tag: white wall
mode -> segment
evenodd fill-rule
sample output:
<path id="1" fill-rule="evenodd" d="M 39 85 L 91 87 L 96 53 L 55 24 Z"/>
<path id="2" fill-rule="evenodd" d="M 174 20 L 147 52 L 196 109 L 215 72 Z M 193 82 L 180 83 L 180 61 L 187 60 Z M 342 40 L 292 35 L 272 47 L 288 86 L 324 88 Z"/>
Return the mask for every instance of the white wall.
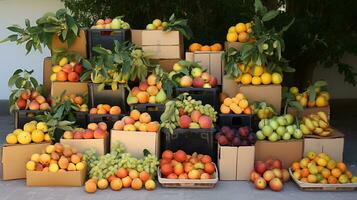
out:
<path id="1" fill-rule="evenodd" d="M 10 91 L 7 85 L 7 81 L 14 71 L 19 68 L 34 69 L 34 77 L 40 82 L 42 82 L 42 76 L 43 58 L 49 55 L 49 51 L 45 49 L 42 54 L 38 52 L 33 51 L 26 56 L 26 51 L 24 45 L 18 45 L 8 42 L 0 44 L 0 70 L 1 68 L 0 77 L 0 99 L 8 99 Z M 27 17 L 34 24 L 36 19 L 40 17 L 45 13 L 50 11 L 54 12 L 60 8 L 64 7 L 62 2 L 59 0 L 0 0 L 0 41 L 12 33 L 5 28 L 8 26 L 14 24 L 18 24 L 24 27 L 24 21 Z"/>

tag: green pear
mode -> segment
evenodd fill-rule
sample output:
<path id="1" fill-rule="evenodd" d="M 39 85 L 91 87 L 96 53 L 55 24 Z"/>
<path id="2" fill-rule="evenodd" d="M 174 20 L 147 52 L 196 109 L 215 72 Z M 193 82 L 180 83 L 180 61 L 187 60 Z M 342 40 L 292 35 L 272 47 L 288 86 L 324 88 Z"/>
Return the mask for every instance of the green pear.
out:
<path id="1" fill-rule="evenodd" d="M 129 104 L 129 105 L 138 103 L 138 98 L 133 96 L 131 92 L 129 92 L 129 94 L 127 98 L 127 104 Z"/>
<path id="2" fill-rule="evenodd" d="M 164 90 L 162 89 L 160 89 L 160 90 L 157 94 L 155 99 L 157 103 L 162 103 L 166 101 L 167 97 L 167 96 Z"/>

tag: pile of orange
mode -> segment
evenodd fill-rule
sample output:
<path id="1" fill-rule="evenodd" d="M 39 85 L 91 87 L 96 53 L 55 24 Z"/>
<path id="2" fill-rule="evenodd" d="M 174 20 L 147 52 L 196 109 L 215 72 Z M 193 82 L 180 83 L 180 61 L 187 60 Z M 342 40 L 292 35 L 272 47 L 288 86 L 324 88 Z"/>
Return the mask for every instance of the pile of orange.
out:
<path id="1" fill-rule="evenodd" d="M 242 93 L 237 93 L 235 97 L 231 98 L 228 97 L 223 100 L 223 103 L 220 108 L 221 113 L 226 114 L 232 113 L 237 114 L 252 114 L 252 110 L 247 99 L 246 98 Z"/>
<path id="2" fill-rule="evenodd" d="M 321 153 L 317 155 L 315 152 L 308 152 L 305 158 L 304 158 L 298 162 L 294 162 L 291 167 L 291 169 L 295 178 L 303 182 L 311 183 L 330 184 L 340 184 L 353 183 L 357 183 L 357 176 L 353 176 L 353 174 L 348 169 L 345 163 L 341 162 L 337 162 L 329 157 L 326 153 Z"/>
<path id="3" fill-rule="evenodd" d="M 244 43 L 249 41 L 250 40 L 250 36 L 249 34 L 253 32 L 252 27 L 252 23 L 238 23 L 234 26 L 231 26 L 228 30 L 228 32 L 226 36 L 227 41 L 230 42 L 240 42 Z"/>
<path id="4" fill-rule="evenodd" d="M 223 49 L 221 44 L 219 43 L 215 43 L 212 45 L 202 45 L 198 43 L 193 43 L 189 46 L 189 50 L 190 52 L 201 51 L 222 51 L 222 49 Z"/>

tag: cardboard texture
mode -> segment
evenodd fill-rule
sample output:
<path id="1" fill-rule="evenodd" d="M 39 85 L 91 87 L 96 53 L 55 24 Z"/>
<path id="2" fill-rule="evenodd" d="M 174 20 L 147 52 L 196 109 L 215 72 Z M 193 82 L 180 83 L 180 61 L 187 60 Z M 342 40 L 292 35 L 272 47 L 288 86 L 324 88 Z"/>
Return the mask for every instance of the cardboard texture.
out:
<path id="1" fill-rule="evenodd" d="M 51 82 L 50 77 L 52 73 L 52 66 L 51 57 L 46 57 L 45 59 L 44 57 L 43 68 L 43 87 L 44 85 L 45 94 L 50 94 L 51 90 Z"/>
<path id="2" fill-rule="evenodd" d="M 222 85 L 222 77 L 224 72 L 222 60 L 221 58 L 223 51 L 218 51 L 214 52 L 208 51 L 199 51 L 195 52 L 186 52 L 185 57 L 187 61 L 195 62 L 199 62 L 203 69 L 207 69 L 208 72 L 216 77 L 218 85 Z"/>
<path id="3" fill-rule="evenodd" d="M 332 158 L 337 161 L 343 161 L 344 140 L 344 134 L 339 131 L 335 129 L 334 128 L 334 132 L 330 135 L 332 136 L 322 138 L 321 136 L 317 137 L 309 136 L 304 138 L 304 154 L 302 155 L 306 155 L 307 152 L 312 151 L 319 153 L 323 152 L 328 154 Z"/>
<path id="4" fill-rule="evenodd" d="M 61 42 L 58 36 L 54 36 L 52 40 L 51 56 L 52 54 L 53 56 L 55 48 L 56 49 L 65 49 L 68 51 L 72 52 L 76 52 L 80 54 L 82 58 L 87 58 L 87 43 L 86 30 L 82 29 L 81 28 L 79 36 L 77 37 L 71 47 L 69 49 L 66 41 L 65 43 Z"/>
<path id="5" fill-rule="evenodd" d="M 82 169 L 84 170 L 79 171 L 75 171 L 57 172 L 56 173 L 52 172 L 32 171 L 26 171 L 26 182 L 27 186 L 80 186 L 84 185 L 86 178 L 86 168 Z"/>
<path id="6" fill-rule="evenodd" d="M 108 147 L 109 145 L 109 133 L 107 133 L 107 135 L 106 139 L 65 139 L 61 138 L 60 141 L 61 144 L 66 144 L 76 149 L 80 152 L 82 153 L 87 150 L 94 148 L 95 149 L 97 154 L 99 155 L 103 155 L 107 153 L 109 149 Z"/>
<path id="7" fill-rule="evenodd" d="M 2 154 L 2 174 L 3 180 L 7 180 L 20 179 L 26 178 L 26 164 L 30 159 L 32 154 L 36 153 L 40 153 L 44 151 L 47 145 L 51 144 L 49 143 L 38 143 L 40 144 L 30 143 L 32 144 L 24 145 L 20 144 L 12 145 L 4 145 L 1 152 Z"/>
<path id="8" fill-rule="evenodd" d="M 182 59 L 152 59 L 152 60 L 154 63 L 158 63 L 165 72 L 169 72 L 173 71 L 173 65 L 181 60 Z"/>
<path id="9" fill-rule="evenodd" d="M 303 117 L 307 116 L 311 114 L 315 114 L 320 111 L 325 112 L 330 119 L 330 106 L 325 106 L 327 107 L 310 107 L 304 108 L 303 112 L 300 113 L 297 109 L 289 107 L 287 110 L 287 113 L 289 113 L 295 116 L 302 117 Z"/>
<path id="10" fill-rule="evenodd" d="M 161 30 L 142 30 L 141 33 L 141 41 L 142 49 L 150 54 L 150 57 L 154 59 L 179 59 L 183 58 L 183 36 L 177 31 L 166 32 Z M 140 40 L 136 39 L 134 39 L 138 42 Z"/>
<path id="11" fill-rule="evenodd" d="M 230 79 L 226 76 L 221 77 L 223 78 L 222 83 L 222 92 L 226 93 L 229 97 L 234 97 L 239 91 L 238 84 L 234 81 L 236 80 Z"/>
<path id="12" fill-rule="evenodd" d="M 244 43 L 238 42 L 230 42 L 226 41 L 225 44 L 225 48 L 226 50 L 230 48 L 234 48 L 238 50 L 240 50 L 242 47 Z"/>
<path id="13" fill-rule="evenodd" d="M 239 84 L 238 86 L 238 90 L 241 94 L 242 92 L 251 104 L 252 103 L 256 101 L 264 101 L 274 106 L 274 107 L 279 114 L 281 109 L 282 93 L 282 86 L 280 85 L 251 85 L 245 85 Z"/>
<path id="14" fill-rule="evenodd" d="M 73 94 L 80 95 L 86 94 L 88 93 L 88 89 L 87 82 L 67 82 L 54 81 L 51 85 L 51 96 L 55 97 L 59 97 L 62 93 L 62 92 L 66 90 L 65 95 L 69 95 Z"/>
<path id="15" fill-rule="evenodd" d="M 138 46 L 141 47 L 142 45 L 142 30 L 137 30 L 131 29 L 131 31 L 132 43 L 133 43 Z"/>
<path id="16" fill-rule="evenodd" d="M 147 132 L 129 131 L 125 131 L 111 130 L 111 137 L 110 142 L 111 146 L 117 142 L 119 142 L 123 144 L 126 148 L 126 152 L 131 154 L 133 156 L 140 159 L 144 157 L 143 152 L 146 148 L 149 152 L 157 156 L 158 158 L 159 154 L 159 144 L 160 146 L 159 133 L 157 132 Z"/>
<path id="17" fill-rule="evenodd" d="M 250 180 L 250 174 L 254 167 L 255 146 L 244 146 L 240 147 L 226 146 L 222 146 L 218 145 L 218 158 L 219 172 L 219 176 L 220 180 Z"/>
<path id="18" fill-rule="evenodd" d="M 300 160 L 303 156 L 303 152 L 304 140 L 297 140 L 293 139 L 295 140 L 271 142 L 265 140 L 261 141 L 257 141 L 255 145 L 255 161 L 262 160 L 260 161 L 265 161 L 269 159 L 280 159 L 282 162 L 284 168 L 286 168 L 290 167 L 293 162 Z"/>

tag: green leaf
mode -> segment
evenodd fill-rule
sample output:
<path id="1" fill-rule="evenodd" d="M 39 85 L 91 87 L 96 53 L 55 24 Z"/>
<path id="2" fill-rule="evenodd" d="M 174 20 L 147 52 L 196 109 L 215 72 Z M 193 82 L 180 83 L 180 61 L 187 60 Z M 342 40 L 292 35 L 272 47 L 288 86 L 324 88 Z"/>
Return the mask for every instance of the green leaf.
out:
<path id="1" fill-rule="evenodd" d="M 281 35 L 282 34 L 289 29 L 292 24 L 294 23 L 295 19 L 296 18 L 293 18 L 288 25 L 284 26 L 279 33 Z"/>
<path id="2" fill-rule="evenodd" d="M 290 107 L 296 108 L 299 112 L 302 112 L 304 110 L 301 104 L 297 101 L 290 101 L 289 103 Z"/>
<path id="3" fill-rule="evenodd" d="M 17 25 L 15 25 L 7 27 L 8 30 L 18 33 L 23 33 L 24 31 L 24 29 Z"/>
<path id="4" fill-rule="evenodd" d="M 11 77 L 10 78 L 8 81 L 8 87 L 10 87 L 10 88 L 14 86 L 15 83 L 20 76 L 19 74 L 16 74 Z"/>
<path id="5" fill-rule="evenodd" d="M 319 80 L 321 81 L 316 81 L 314 84 L 315 87 L 322 87 L 327 86 L 327 82 L 323 80 Z"/>
<path id="6" fill-rule="evenodd" d="M 281 13 L 277 10 L 271 10 L 269 11 L 265 14 L 264 15 L 262 19 L 262 21 L 266 22 L 271 20 L 273 19 Z"/>
<path id="7" fill-rule="evenodd" d="M 34 88 L 37 88 L 38 87 L 38 83 L 36 79 L 32 77 L 30 77 L 30 79 Z"/>
<path id="8" fill-rule="evenodd" d="M 255 8 L 255 12 L 257 13 L 261 13 L 259 14 L 264 15 L 266 13 L 267 9 L 265 8 L 260 0 L 255 0 L 254 6 Z"/>

